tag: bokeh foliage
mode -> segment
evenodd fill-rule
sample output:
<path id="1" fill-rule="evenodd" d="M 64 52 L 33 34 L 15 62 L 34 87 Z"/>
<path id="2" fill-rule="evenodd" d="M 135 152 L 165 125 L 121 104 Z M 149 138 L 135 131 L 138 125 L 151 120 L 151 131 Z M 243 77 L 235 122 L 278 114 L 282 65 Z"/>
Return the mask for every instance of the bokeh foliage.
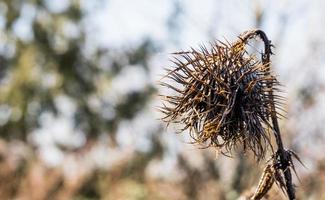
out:
<path id="1" fill-rule="evenodd" d="M 131 119 L 140 110 L 144 107 L 148 98 L 153 91 L 153 87 L 149 86 L 142 90 L 124 94 L 124 97 L 113 105 L 110 100 L 106 98 L 112 79 L 121 72 L 124 67 L 132 65 L 140 65 L 147 73 L 148 67 L 148 59 L 155 48 L 149 40 L 144 42 L 134 49 L 117 52 L 113 52 L 106 48 L 95 47 L 87 40 L 88 34 L 96 34 L 86 32 L 87 25 L 85 21 L 87 10 L 82 6 L 82 2 L 78 0 L 69 1 L 67 7 L 58 11 L 54 10 L 48 5 L 49 1 L 33 0 L 23 2 L 7 0 L 0 2 L 1 18 L 5 21 L 1 30 L 0 45 L 1 71 L 0 102 L 2 112 L 0 133 L 1 137 L 27 140 L 29 132 L 40 126 L 40 117 L 44 112 L 58 115 L 59 110 L 56 101 L 57 97 L 64 96 L 71 100 L 76 106 L 75 112 L 70 114 L 74 117 L 75 128 L 90 137 L 95 137 L 104 133 L 109 133 L 113 136 L 119 121 L 123 119 Z M 28 31 L 20 34 L 18 26 L 24 26 Z M 115 113 L 107 118 L 107 112 Z M 98 109 L 103 107 L 110 108 L 110 110 Z M 92 104 L 93 100 L 97 103 L 97 107 Z M 25 20 L 29 16 L 30 21 Z"/>

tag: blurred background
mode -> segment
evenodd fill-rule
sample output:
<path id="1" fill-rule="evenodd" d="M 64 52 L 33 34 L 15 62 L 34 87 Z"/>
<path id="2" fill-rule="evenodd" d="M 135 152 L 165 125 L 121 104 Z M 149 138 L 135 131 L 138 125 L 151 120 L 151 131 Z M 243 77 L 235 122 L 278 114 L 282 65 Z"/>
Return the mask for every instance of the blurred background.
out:
<path id="1" fill-rule="evenodd" d="M 217 155 L 213 149 L 202 149 L 198 146 L 189 144 L 190 140 L 187 135 L 177 135 L 172 127 L 166 128 L 159 119 L 161 115 L 155 108 L 161 104 L 157 95 L 160 91 L 157 82 L 164 72 L 163 68 L 169 66 L 170 53 L 209 43 L 218 39 L 232 41 L 242 32 L 255 27 L 263 29 L 275 45 L 273 60 L 273 69 L 284 86 L 284 95 L 287 99 L 287 118 L 280 121 L 285 145 L 299 154 L 306 167 L 296 164 L 300 180 L 295 178 L 299 199 L 325 199 L 325 137 L 324 133 L 325 125 L 325 1 L 291 0 L 276 1 L 248 0 L 154 0 L 10 0 L 0 0 L 0 199 L 44 200 L 49 199 L 67 200 L 71 199 L 82 200 L 99 199 L 126 200 L 151 199 L 155 200 L 184 199 L 243 199 L 253 191 L 265 162 L 256 163 L 250 155 L 235 154 L 232 159 Z M 269 199 L 286 199 L 277 187 L 273 187 L 269 194 Z"/>

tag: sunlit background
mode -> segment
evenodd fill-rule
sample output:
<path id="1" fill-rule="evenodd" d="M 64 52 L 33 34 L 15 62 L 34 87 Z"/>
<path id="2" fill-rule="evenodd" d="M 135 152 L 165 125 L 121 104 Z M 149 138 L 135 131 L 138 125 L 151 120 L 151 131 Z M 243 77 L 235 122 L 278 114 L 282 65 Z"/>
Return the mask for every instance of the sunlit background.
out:
<path id="1" fill-rule="evenodd" d="M 283 85 L 284 95 L 287 99 L 287 118 L 280 121 L 285 145 L 299 154 L 306 167 L 296 163 L 300 181 L 295 177 L 299 199 L 325 199 L 325 134 L 325 1 L 291 0 L 275 1 L 247 0 L 48 0 L 0 0 L 0 199 L 27 199 L 36 200 L 55 199 L 64 200 L 75 199 L 86 200 L 90 199 L 129 200 L 151 199 L 155 200 L 186 199 L 243 199 L 253 191 L 258 181 L 264 162 L 256 163 L 250 155 L 235 154 L 233 159 L 219 155 L 212 149 L 202 149 L 197 145 L 192 145 L 189 136 L 176 134 L 173 126 L 167 127 L 158 119 L 162 116 L 156 109 L 160 104 L 157 94 L 162 90 L 157 83 L 164 72 L 164 68 L 170 66 L 170 53 L 200 46 L 216 40 L 231 41 L 244 31 L 255 28 L 264 30 L 275 46 L 272 67 Z M 269 193 L 269 199 L 286 199 L 275 185 Z"/>

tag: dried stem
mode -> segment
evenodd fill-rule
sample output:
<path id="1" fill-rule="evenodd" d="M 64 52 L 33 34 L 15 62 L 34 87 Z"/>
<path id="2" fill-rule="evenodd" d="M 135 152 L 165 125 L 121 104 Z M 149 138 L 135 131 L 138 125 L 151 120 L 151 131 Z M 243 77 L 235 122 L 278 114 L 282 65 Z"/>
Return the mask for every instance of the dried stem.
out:
<path id="1" fill-rule="evenodd" d="M 275 105 L 276 104 L 272 103 L 270 108 L 275 112 L 271 112 L 271 116 L 273 127 L 273 132 L 276 140 L 277 146 L 277 153 L 276 153 L 279 158 L 280 164 L 280 169 L 283 173 L 285 178 L 285 187 L 287 195 L 290 200 L 294 200 L 296 199 L 294 187 L 292 181 L 292 177 L 290 169 L 291 163 L 291 156 L 289 152 L 285 150 L 283 144 L 280 132 L 278 121 L 276 114 Z M 254 30 L 247 33 L 246 33 L 245 37 L 248 39 L 257 35 L 263 40 L 264 46 L 264 52 L 262 55 L 262 63 L 268 66 L 270 65 L 270 56 L 272 53 L 271 48 L 272 46 L 265 33 L 261 30 Z M 269 88 L 271 88 L 269 92 L 271 100 L 271 102 L 274 102 L 273 99 L 272 83 L 268 83 L 270 84 Z M 266 69 L 270 70 L 270 66 Z M 270 71 L 268 73 L 270 74 Z M 246 38 L 241 38 L 244 39 Z"/>

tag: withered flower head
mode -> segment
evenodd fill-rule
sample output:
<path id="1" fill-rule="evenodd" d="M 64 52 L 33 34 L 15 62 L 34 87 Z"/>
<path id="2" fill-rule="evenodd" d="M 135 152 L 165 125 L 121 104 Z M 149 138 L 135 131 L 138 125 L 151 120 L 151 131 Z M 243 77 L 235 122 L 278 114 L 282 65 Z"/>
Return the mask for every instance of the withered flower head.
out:
<path id="1" fill-rule="evenodd" d="M 267 146 L 272 147 L 269 138 L 268 128 L 271 128 L 270 117 L 277 114 L 271 105 L 277 105 L 280 97 L 269 92 L 276 89 L 279 84 L 277 80 L 270 70 L 269 61 L 265 62 L 265 57 L 270 56 L 271 52 L 263 52 L 260 58 L 247 50 L 248 40 L 257 39 L 256 31 L 251 31 L 240 35 L 238 40 L 233 43 L 216 42 L 208 48 L 204 46 L 198 50 L 192 49 L 189 51 L 174 53 L 173 66 L 171 69 L 167 69 L 167 75 L 163 77 L 161 84 L 171 89 L 171 94 L 163 95 L 163 105 L 161 110 L 164 114 L 163 120 L 169 123 L 179 123 L 184 125 L 181 131 L 188 130 L 191 136 L 197 143 L 204 144 L 218 148 L 223 153 L 229 153 L 235 147 L 242 145 L 244 150 L 250 149 L 258 159 L 264 157 Z"/>

